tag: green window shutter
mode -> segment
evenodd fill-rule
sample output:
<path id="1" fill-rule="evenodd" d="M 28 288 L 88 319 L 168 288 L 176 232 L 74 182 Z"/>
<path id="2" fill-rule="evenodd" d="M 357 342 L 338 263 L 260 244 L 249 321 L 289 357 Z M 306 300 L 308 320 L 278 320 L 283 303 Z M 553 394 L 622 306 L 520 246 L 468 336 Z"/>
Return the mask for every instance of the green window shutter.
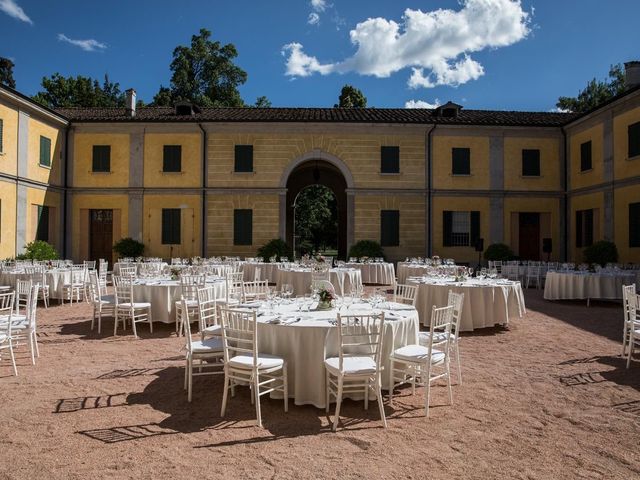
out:
<path id="1" fill-rule="evenodd" d="M 540 176 L 540 150 L 536 149 L 522 149 L 522 176 Z"/>
<path id="2" fill-rule="evenodd" d="M 587 247 L 593 245 L 593 213 L 594 213 L 593 209 L 584 211 L 584 244 L 583 246 Z"/>
<path id="3" fill-rule="evenodd" d="M 181 243 L 181 209 L 162 209 L 162 244 L 167 245 L 177 245 Z"/>
<path id="4" fill-rule="evenodd" d="M 470 175 L 470 148 L 452 148 L 452 175 Z"/>
<path id="5" fill-rule="evenodd" d="M 4 120 L 0 119 L 0 152 L 3 152 L 3 121 Z"/>
<path id="6" fill-rule="evenodd" d="M 400 158 L 399 155 L 399 146 L 381 146 L 381 173 L 399 173 L 399 162 Z"/>
<path id="7" fill-rule="evenodd" d="M 381 210 L 381 246 L 399 246 L 399 210 Z"/>
<path id="8" fill-rule="evenodd" d="M 48 137 L 40 136 L 40 153 L 39 164 L 42 166 L 51 167 L 51 141 Z"/>
<path id="9" fill-rule="evenodd" d="M 49 206 L 37 206 L 37 221 L 36 240 L 49 241 Z"/>
<path id="10" fill-rule="evenodd" d="M 443 211 L 443 247 L 452 246 L 453 241 L 452 240 L 452 211 Z"/>
<path id="11" fill-rule="evenodd" d="M 234 245 L 252 245 L 252 215 L 253 211 L 250 209 L 234 209 Z"/>
<path id="12" fill-rule="evenodd" d="M 580 166 L 581 171 L 586 171 L 592 169 L 592 141 L 588 141 L 581 144 L 580 149 L 580 162 L 581 168 Z"/>
<path id="13" fill-rule="evenodd" d="M 164 145 L 163 150 L 163 172 L 181 172 L 181 145 Z"/>
<path id="14" fill-rule="evenodd" d="M 477 242 L 480 237 L 480 211 L 470 211 L 470 246 L 476 247 L 475 246 Z"/>
<path id="15" fill-rule="evenodd" d="M 110 172 L 110 157 L 111 145 L 93 145 L 92 170 L 94 172 Z"/>
<path id="16" fill-rule="evenodd" d="M 628 158 L 634 157 L 640 155 L 640 122 L 638 122 L 628 126 Z"/>
<path id="17" fill-rule="evenodd" d="M 576 248 L 583 248 L 583 240 L 582 236 L 583 228 L 583 211 L 576 211 L 576 234 L 575 239 Z"/>
<path id="18" fill-rule="evenodd" d="M 629 205 L 629 247 L 640 247 L 640 203 L 633 203 Z"/>
<path id="19" fill-rule="evenodd" d="M 235 145 L 235 153 L 234 172 L 253 172 L 253 145 Z"/>

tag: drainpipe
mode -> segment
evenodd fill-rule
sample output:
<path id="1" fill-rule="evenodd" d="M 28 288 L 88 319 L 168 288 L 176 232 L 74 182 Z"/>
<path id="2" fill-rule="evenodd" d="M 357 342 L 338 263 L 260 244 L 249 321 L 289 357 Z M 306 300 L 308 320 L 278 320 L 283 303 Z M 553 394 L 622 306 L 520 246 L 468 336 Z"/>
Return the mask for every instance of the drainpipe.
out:
<path id="1" fill-rule="evenodd" d="M 569 198 L 568 191 L 569 162 L 568 155 L 567 134 L 564 125 L 561 129 L 563 140 L 564 155 L 563 162 L 564 171 L 563 186 L 564 208 L 564 216 L 565 216 L 563 224 L 564 234 L 564 253 L 563 257 L 564 261 L 568 261 L 569 257 L 569 247 L 570 243 L 569 234 L 569 229 L 570 215 L 568 199 Z"/>
<path id="2" fill-rule="evenodd" d="M 202 133 L 202 192 L 201 215 L 201 247 L 202 257 L 206 259 L 206 198 L 207 176 L 207 133 L 200 122 L 198 125 Z"/>
<path id="3" fill-rule="evenodd" d="M 425 147 L 426 167 L 427 198 L 428 202 L 427 213 L 427 256 L 431 258 L 433 251 L 432 214 L 433 210 L 432 205 L 432 133 L 438 125 L 434 124 L 426 133 L 426 143 Z"/>

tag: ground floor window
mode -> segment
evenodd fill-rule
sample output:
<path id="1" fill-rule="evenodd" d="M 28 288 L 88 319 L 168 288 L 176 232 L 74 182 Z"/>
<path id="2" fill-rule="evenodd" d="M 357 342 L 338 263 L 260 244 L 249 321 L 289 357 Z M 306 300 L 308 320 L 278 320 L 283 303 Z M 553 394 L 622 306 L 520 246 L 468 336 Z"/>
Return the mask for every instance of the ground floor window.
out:
<path id="1" fill-rule="evenodd" d="M 480 236 L 480 211 L 443 211 L 443 246 L 475 246 L 476 242 Z"/>
<path id="2" fill-rule="evenodd" d="M 640 247 L 640 202 L 629 204 L 629 247 Z"/>
<path id="3" fill-rule="evenodd" d="M 582 210 L 576 211 L 576 247 L 578 248 L 587 247 L 593 244 L 594 232 L 594 209 L 588 209 L 586 210 Z"/>
<path id="4" fill-rule="evenodd" d="M 50 213 L 49 206 L 45 206 L 37 205 L 37 220 L 36 235 L 35 239 L 38 240 L 49 242 L 49 233 Z"/>
<path id="5" fill-rule="evenodd" d="M 399 232 L 400 228 L 399 219 L 399 210 L 381 210 L 381 246 L 400 246 L 399 237 Z"/>
<path id="6" fill-rule="evenodd" d="M 250 209 L 234 209 L 234 245 L 252 245 L 252 215 L 253 211 Z"/>
<path id="7" fill-rule="evenodd" d="M 162 244 L 167 245 L 176 245 L 181 243 L 181 210 L 173 208 L 171 209 L 162 209 Z"/>

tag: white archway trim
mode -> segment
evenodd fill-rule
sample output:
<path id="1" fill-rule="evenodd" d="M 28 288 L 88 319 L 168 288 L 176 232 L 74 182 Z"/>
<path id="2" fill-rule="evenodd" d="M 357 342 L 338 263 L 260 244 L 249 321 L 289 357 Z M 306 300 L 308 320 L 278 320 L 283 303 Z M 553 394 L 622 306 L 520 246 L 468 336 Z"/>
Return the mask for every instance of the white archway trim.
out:
<path id="1" fill-rule="evenodd" d="M 354 189 L 354 183 L 352 174 L 345 162 L 333 155 L 320 149 L 314 149 L 308 152 L 307 152 L 290 162 L 283 172 L 280 184 L 280 188 L 286 188 L 289 177 L 294 170 L 301 164 L 309 161 L 318 160 L 326 161 L 336 167 L 342 173 L 348 189 Z"/>

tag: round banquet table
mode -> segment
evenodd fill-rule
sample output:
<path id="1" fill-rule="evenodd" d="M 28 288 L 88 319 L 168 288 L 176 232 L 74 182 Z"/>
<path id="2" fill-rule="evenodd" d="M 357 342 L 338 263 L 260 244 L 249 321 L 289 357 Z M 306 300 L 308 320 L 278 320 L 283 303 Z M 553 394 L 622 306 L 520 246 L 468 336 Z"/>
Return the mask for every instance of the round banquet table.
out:
<path id="1" fill-rule="evenodd" d="M 133 288 L 134 302 L 147 302 L 151 303 L 151 313 L 153 322 L 171 323 L 175 322 L 175 302 L 180 300 L 181 294 L 180 282 L 173 280 L 155 280 L 139 279 L 134 281 Z M 211 279 L 207 281 L 207 286 L 215 285 L 217 297 L 226 295 L 226 282 L 222 279 Z"/>
<path id="2" fill-rule="evenodd" d="M 398 262 L 397 273 L 397 280 L 399 284 L 406 284 L 409 277 L 417 276 L 421 276 L 425 274 L 429 268 L 433 268 L 432 267 L 422 264 L 406 262 Z"/>
<path id="3" fill-rule="evenodd" d="M 323 409 L 326 405 L 325 395 L 326 383 L 324 359 L 339 355 L 338 331 L 336 325 L 337 309 L 322 311 L 298 311 L 298 306 L 303 300 L 299 299 L 289 304 L 282 304 L 274 310 L 275 316 L 268 313 L 262 314 L 262 307 L 258 309 L 258 339 L 260 352 L 279 356 L 287 360 L 289 397 L 293 399 L 296 405 L 310 404 Z M 390 370 L 389 357 L 393 350 L 409 344 L 416 344 L 419 327 L 417 311 L 412 306 L 389 303 L 383 305 L 385 314 L 382 344 L 382 388 L 385 389 L 389 381 Z M 374 310 L 367 304 L 353 304 L 349 310 L 342 308 L 341 314 L 371 314 Z M 276 324 L 271 323 L 277 315 L 282 323 Z M 273 392 L 272 396 L 277 396 L 279 392 Z"/>
<path id="4" fill-rule="evenodd" d="M 113 266 L 112 274 L 115 276 L 120 276 L 120 266 L 135 266 L 137 274 L 139 274 L 141 269 L 142 262 L 116 262 Z M 169 265 L 165 262 L 161 262 L 160 269 L 162 270 Z"/>
<path id="5" fill-rule="evenodd" d="M 429 326 L 433 306 L 440 307 L 446 306 L 448 302 L 448 292 L 464 293 L 464 297 L 460 327 L 460 331 L 472 331 L 479 328 L 492 327 L 497 324 L 506 325 L 510 318 L 521 317 L 526 313 L 524 297 L 520 283 L 501 279 L 497 280 L 483 280 L 474 278 L 461 282 L 449 281 L 441 279 L 421 279 L 409 280 L 409 284 L 418 284 L 418 289 L 416 299 L 416 307 L 420 316 L 420 320 L 424 325 Z"/>
<path id="6" fill-rule="evenodd" d="M 255 273 L 258 268 L 260 271 L 260 280 L 268 280 L 269 283 L 277 283 L 278 273 L 278 269 L 282 267 L 282 263 L 278 262 L 276 263 L 268 263 L 246 262 L 243 265 L 244 281 L 254 281 L 255 277 Z"/>
<path id="7" fill-rule="evenodd" d="M 51 270 L 45 270 L 45 281 L 49 287 L 50 295 L 51 298 L 59 299 L 63 298 L 62 289 L 63 285 L 71 283 L 71 270 L 63 269 L 53 269 Z M 28 280 L 32 278 L 34 274 L 29 274 L 22 272 L 9 272 L 5 271 L 0 273 L 0 285 L 5 285 L 10 286 L 15 289 L 18 280 Z M 39 279 L 39 274 L 35 274 L 36 275 Z"/>
<path id="8" fill-rule="evenodd" d="M 283 284 L 292 284 L 294 296 L 300 296 L 311 293 L 310 288 L 312 281 L 312 273 L 310 269 L 278 269 L 277 289 L 281 290 Z M 334 268 L 330 270 L 330 280 L 336 290 L 336 293 L 342 295 L 346 292 L 350 292 L 352 288 L 362 289 L 362 278 L 360 270 L 343 268 Z"/>
<path id="9" fill-rule="evenodd" d="M 588 299 L 622 299 L 622 286 L 632 284 L 636 281 L 636 274 L 632 272 L 598 273 L 572 271 L 570 272 L 548 272 L 546 279 L 544 291 L 544 298 L 547 300 Z"/>
<path id="10" fill-rule="evenodd" d="M 352 268 L 360 270 L 363 284 L 393 285 L 395 285 L 395 271 L 393 263 L 354 263 L 345 263 L 346 268 Z"/>

